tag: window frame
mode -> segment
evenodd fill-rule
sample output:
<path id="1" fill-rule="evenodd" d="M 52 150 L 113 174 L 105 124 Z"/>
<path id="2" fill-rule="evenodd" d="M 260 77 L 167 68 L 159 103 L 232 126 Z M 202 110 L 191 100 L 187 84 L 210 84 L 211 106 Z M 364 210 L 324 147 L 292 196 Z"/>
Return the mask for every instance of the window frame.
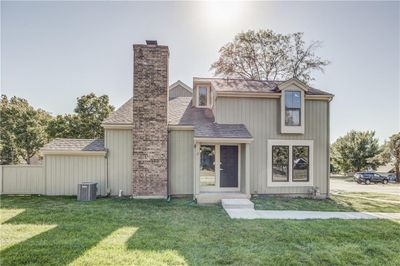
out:
<path id="1" fill-rule="evenodd" d="M 313 140 L 277 140 L 273 139 L 267 141 L 267 187 L 312 187 L 313 185 Z M 289 146 L 289 165 L 288 170 L 289 178 L 288 182 L 286 181 L 273 181 L 272 164 L 272 146 Z M 293 181 L 293 146 L 308 146 L 309 148 L 308 177 L 308 181 Z"/>
<path id="2" fill-rule="evenodd" d="M 292 182 L 308 182 L 310 178 L 310 147 L 307 145 L 292 145 L 292 178 Z M 293 179 L 294 173 L 294 158 L 295 160 L 293 153 L 293 148 L 295 148 L 296 147 L 308 147 L 308 153 L 307 160 L 308 164 L 307 171 L 307 180 L 305 181 L 299 180 L 295 180 Z"/>
<path id="3" fill-rule="evenodd" d="M 272 145 L 271 154 L 271 158 L 272 162 L 271 163 L 272 171 L 274 166 L 273 160 L 274 161 L 273 155 L 273 151 L 274 147 L 282 147 L 287 148 L 288 153 L 287 164 L 286 163 L 287 171 L 287 176 L 286 181 L 282 180 L 279 180 L 275 181 L 274 178 L 273 171 L 272 172 L 272 182 L 289 182 L 289 178 L 290 174 L 289 175 L 290 165 L 290 161 L 289 163 L 290 157 L 290 147 L 287 145 Z"/>
<path id="4" fill-rule="evenodd" d="M 289 86 L 289 87 L 282 90 L 281 93 L 281 133 L 286 134 L 284 133 L 293 134 L 304 134 L 305 124 L 305 95 L 304 90 L 299 88 L 295 86 Z M 290 108 L 288 109 L 299 110 L 300 114 L 299 115 L 299 119 L 300 125 L 290 126 L 291 125 L 286 125 L 286 92 L 300 92 L 300 98 L 301 96 L 300 105 L 300 109 L 298 108 Z"/>
<path id="5" fill-rule="evenodd" d="M 197 85 L 196 88 L 196 107 L 199 108 L 211 108 L 212 104 L 212 99 L 211 86 L 209 85 Z M 207 101 L 206 105 L 203 106 L 199 105 L 199 89 L 201 88 L 206 88 L 207 90 L 207 97 L 206 95 L 207 100 L 205 101 Z"/>

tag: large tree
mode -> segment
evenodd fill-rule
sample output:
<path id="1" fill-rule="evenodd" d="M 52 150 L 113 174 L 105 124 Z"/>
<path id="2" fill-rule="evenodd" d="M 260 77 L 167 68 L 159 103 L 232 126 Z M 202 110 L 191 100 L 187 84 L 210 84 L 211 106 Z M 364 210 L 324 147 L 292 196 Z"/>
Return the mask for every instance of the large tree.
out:
<path id="1" fill-rule="evenodd" d="M 51 138 L 96 138 L 103 137 L 104 133 L 103 129 L 101 126 L 102 121 L 114 110 L 114 107 L 109 104 L 109 99 L 107 95 L 97 96 L 93 93 L 77 98 L 77 103 L 74 114 L 60 115 L 56 116 L 49 122 L 48 133 Z"/>
<path id="2" fill-rule="evenodd" d="M 381 151 L 379 144 L 374 131 L 369 131 L 363 132 L 352 130 L 344 136 L 337 139 L 331 148 L 331 159 L 334 167 L 344 173 L 351 171 L 356 171 L 366 170 L 370 168 L 374 169 L 381 164 L 381 161 L 376 157 Z"/>
<path id="3" fill-rule="evenodd" d="M 35 109 L 24 99 L 16 97 L 9 99 L 4 95 L 2 94 L 0 115 L 1 119 L 0 126 L 0 152 L 1 156 L 0 160 L 2 164 L 18 163 L 21 158 L 25 160 L 27 164 L 30 164 L 30 160 L 48 140 L 46 132 L 47 123 L 51 116 L 46 112 L 40 109 Z"/>
<path id="4" fill-rule="evenodd" d="M 395 169 L 396 173 L 396 178 L 397 182 L 400 182 L 400 133 L 396 133 L 391 136 L 388 141 L 385 142 L 384 149 L 381 155 L 382 161 L 382 162 L 386 164 L 387 163 L 394 162 Z"/>
<path id="5" fill-rule="evenodd" d="M 316 55 L 315 51 L 321 46 L 321 42 L 315 41 L 306 44 L 303 38 L 303 33 L 299 32 L 285 35 L 273 32 L 272 30 L 261 30 L 257 31 L 249 30 L 250 31 L 240 33 L 235 36 L 233 41 L 226 44 L 219 50 L 220 55 L 218 60 L 211 65 L 211 70 L 214 70 L 214 74 L 218 76 L 271 81 L 278 80 L 286 80 L 294 77 L 306 83 L 313 79 L 312 74 L 315 71 L 324 71 L 324 67 L 328 65 L 329 61 L 323 59 Z"/>

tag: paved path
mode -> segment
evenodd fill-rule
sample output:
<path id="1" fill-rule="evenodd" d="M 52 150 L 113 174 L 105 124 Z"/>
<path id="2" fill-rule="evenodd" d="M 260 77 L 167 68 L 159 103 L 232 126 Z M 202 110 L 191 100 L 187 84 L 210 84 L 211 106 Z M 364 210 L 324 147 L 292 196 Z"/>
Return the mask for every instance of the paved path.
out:
<path id="1" fill-rule="evenodd" d="M 251 208 L 245 209 L 225 209 L 229 216 L 233 219 L 294 219 L 298 220 L 313 219 L 387 219 L 400 220 L 400 213 L 385 213 L 363 212 L 334 212 L 312 211 L 275 211 L 255 210 Z"/>
<path id="2" fill-rule="evenodd" d="M 366 192 L 387 193 L 391 193 L 398 194 L 400 198 L 400 196 L 400 184 L 391 183 L 387 184 L 372 184 L 368 185 L 362 184 L 358 184 L 351 179 L 330 178 L 330 192 L 334 193 L 345 192 Z"/>

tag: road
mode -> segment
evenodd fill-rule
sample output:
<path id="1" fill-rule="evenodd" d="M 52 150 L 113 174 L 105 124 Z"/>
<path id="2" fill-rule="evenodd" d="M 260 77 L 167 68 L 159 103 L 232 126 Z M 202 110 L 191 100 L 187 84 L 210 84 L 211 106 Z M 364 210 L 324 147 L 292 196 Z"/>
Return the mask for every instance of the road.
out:
<path id="1" fill-rule="evenodd" d="M 391 193 L 398 194 L 400 198 L 400 184 L 389 183 L 385 185 L 383 184 L 369 184 L 371 185 L 358 184 L 351 179 L 350 178 L 346 179 L 342 178 L 330 178 L 330 192 L 332 193 L 345 192 L 368 192 L 387 193 Z"/>

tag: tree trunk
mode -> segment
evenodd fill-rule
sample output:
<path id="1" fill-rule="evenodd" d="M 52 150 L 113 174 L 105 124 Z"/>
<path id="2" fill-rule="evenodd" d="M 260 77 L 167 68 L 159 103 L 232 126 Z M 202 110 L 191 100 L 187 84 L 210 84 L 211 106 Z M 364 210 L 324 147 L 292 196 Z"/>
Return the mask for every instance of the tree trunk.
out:
<path id="1" fill-rule="evenodd" d="M 396 182 L 399 183 L 400 183 L 400 173 L 399 164 L 396 164 L 395 168 L 396 174 Z"/>

